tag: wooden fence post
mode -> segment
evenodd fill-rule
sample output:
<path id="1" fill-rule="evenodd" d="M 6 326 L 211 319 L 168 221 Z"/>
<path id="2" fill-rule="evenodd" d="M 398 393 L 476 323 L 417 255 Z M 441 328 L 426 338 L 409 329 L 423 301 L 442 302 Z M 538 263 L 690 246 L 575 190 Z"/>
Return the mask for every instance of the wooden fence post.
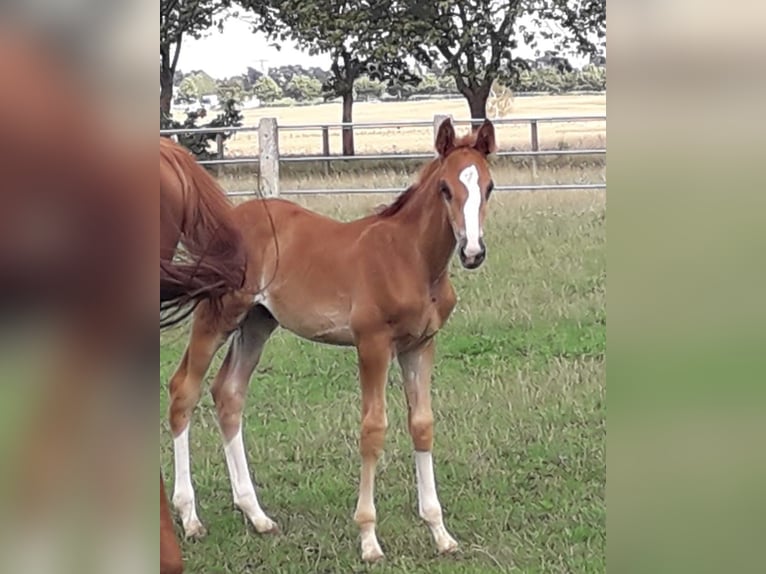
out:
<path id="1" fill-rule="evenodd" d="M 224 147 L 223 132 L 216 132 L 216 159 L 220 160 L 224 160 Z M 223 165 L 218 163 L 216 169 L 217 177 L 220 178 L 223 174 Z"/>
<path id="2" fill-rule="evenodd" d="M 279 197 L 279 158 L 278 131 L 277 120 L 274 118 L 260 118 L 258 133 L 259 141 L 259 160 L 260 182 L 260 191 L 264 197 Z"/>
<path id="3" fill-rule="evenodd" d="M 330 155 L 330 147 L 329 130 L 329 126 L 325 125 L 326 126 L 322 126 L 322 155 L 326 157 Z M 324 164 L 324 168 L 325 176 L 329 175 L 330 167 L 330 161 L 325 159 Z"/>
<path id="4" fill-rule="evenodd" d="M 538 124 L 537 120 L 530 120 L 531 140 L 531 147 L 533 152 L 539 151 L 539 141 Z M 538 174 L 537 155 L 532 156 L 532 175 L 533 181 L 537 181 Z"/>
<path id="5" fill-rule="evenodd" d="M 443 122 L 448 119 L 452 120 L 453 119 L 451 114 L 434 114 L 433 139 L 434 143 L 435 142 L 440 127 Z M 438 156 L 438 152 L 434 152 L 437 154 Z"/>

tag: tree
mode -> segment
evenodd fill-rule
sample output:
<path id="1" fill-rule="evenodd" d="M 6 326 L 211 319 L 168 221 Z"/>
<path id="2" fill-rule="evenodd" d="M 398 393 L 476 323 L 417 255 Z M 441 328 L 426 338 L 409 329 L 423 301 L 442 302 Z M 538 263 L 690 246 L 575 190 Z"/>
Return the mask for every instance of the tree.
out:
<path id="1" fill-rule="evenodd" d="M 245 76 L 244 87 L 246 91 L 251 92 L 255 84 L 264 74 L 258 70 L 252 67 L 248 67 Z"/>
<path id="2" fill-rule="evenodd" d="M 233 77 L 218 83 L 216 92 L 220 102 L 225 102 L 231 100 L 237 104 L 241 104 L 245 97 L 245 92 L 243 84 L 242 77 Z"/>
<path id="3" fill-rule="evenodd" d="M 200 95 L 194 81 L 192 76 L 186 76 L 179 85 L 177 91 L 179 101 L 183 103 L 189 104 L 193 103 L 199 99 Z"/>
<path id="4" fill-rule="evenodd" d="M 270 37 L 283 41 L 290 39 L 313 55 L 324 53 L 329 54 L 331 61 L 330 77 L 324 82 L 323 89 L 326 96 L 342 98 L 342 121 L 350 124 L 353 120 L 354 84 L 362 75 L 367 74 L 372 79 L 382 81 L 418 81 L 407 69 L 402 47 L 387 28 L 389 1 L 357 0 L 242 0 L 240 4 L 255 15 L 255 23 L 258 30 L 266 32 Z M 354 155 L 353 129 L 348 127 L 343 129 L 343 155 Z"/>
<path id="5" fill-rule="evenodd" d="M 212 26 L 216 25 L 220 28 L 223 22 L 224 12 L 231 4 L 230 0 L 160 0 L 160 108 L 163 113 L 169 113 L 173 95 L 174 79 L 183 40 L 185 36 L 199 37 Z"/>
<path id="6" fill-rule="evenodd" d="M 358 98 L 363 100 L 378 99 L 380 98 L 385 90 L 385 85 L 383 82 L 371 80 L 370 78 L 365 75 L 358 79 L 355 84 L 355 91 Z"/>
<path id="7" fill-rule="evenodd" d="M 232 99 L 223 102 L 222 112 L 207 124 L 197 125 L 199 119 L 206 117 L 207 113 L 205 109 L 187 112 L 185 122 L 174 121 L 168 114 L 160 110 L 160 129 L 187 129 L 228 127 L 233 126 L 237 127 L 242 125 L 242 116 Z M 215 152 L 209 152 L 210 144 L 219 138 L 218 132 L 197 132 L 178 134 L 179 143 L 188 149 L 200 160 L 208 160 L 215 158 Z M 224 141 L 231 136 L 233 132 L 222 132 L 220 136 Z"/>
<path id="8" fill-rule="evenodd" d="M 457 94 L 458 92 L 454 76 L 446 75 L 442 75 L 438 77 L 439 91 L 438 93 L 449 94 Z"/>
<path id="9" fill-rule="evenodd" d="M 422 77 L 422 80 L 415 90 L 415 94 L 430 95 L 437 93 L 439 89 L 439 83 L 435 75 L 428 73 Z"/>
<path id="10" fill-rule="evenodd" d="M 197 70 L 189 74 L 187 77 L 192 81 L 199 96 L 216 93 L 217 89 L 217 82 L 207 73 L 201 70 Z"/>
<path id="11" fill-rule="evenodd" d="M 511 89 L 515 88 L 521 72 L 529 67 L 527 60 L 514 56 L 519 36 L 526 45 L 536 49 L 539 39 L 553 40 L 560 49 L 570 48 L 585 52 L 595 49 L 605 28 L 605 0 L 462 0 L 458 2 L 439 0 L 428 2 L 421 0 L 402 0 L 391 3 L 389 25 L 401 43 L 408 46 L 413 57 L 433 70 L 440 65 L 446 73 L 454 77 L 457 90 L 466 98 L 472 118 L 476 119 L 486 117 L 486 107 L 493 83 L 498 80 Z"/>
<path id="12" fill-rule="evenodd" d="M 310 101 L 320 97 L 322 92 L 322 84 L 314 78 L 304 75 L 294 75 L 285 86 L 283 90 L 285 96 L 293 98 L 299 101 Z"/>
<path id="13" fill-rule="evenodd" d="M 253 86 L 253 94 L 262 102 L 268 103 L 281 98 L 283 95 L 282 91 L 278 84 L 269 76 L 263 76 L 257 80 Z"/>

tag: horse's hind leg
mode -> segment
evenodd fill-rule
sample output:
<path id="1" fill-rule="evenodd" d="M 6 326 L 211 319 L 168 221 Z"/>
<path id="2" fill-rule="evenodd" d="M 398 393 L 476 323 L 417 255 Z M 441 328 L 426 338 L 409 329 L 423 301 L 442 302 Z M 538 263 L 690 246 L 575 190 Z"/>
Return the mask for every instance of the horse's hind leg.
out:
<path id="1" fill-rule="evenodd" d="M 457 543 L 444 526 L 441 505 L 437 495 L 434 475 L 432 455 L 433 431 L 433 417 L 431 405 L 431 379 L 435 347 L 433 338 L 422 347 L 407 353 L 400 354 L 398 358 L 402 372 L 409 411 L 408 416 L 409 429 L 415 451 L 419 514 L 428 525 L 440 553 L 453 552 L 457 547 Z"/>
<path id="2" fill-rule="evenodd" d="M 189 444 L 189 430 L 192 413 L 200 398 L 202 381 L 216 352 L 225 340 L 226 336 L 218 319 L 209 311 L 206 303 L 202 303 L 195 314 L 188 345 L 180 364 L 170 381 L 170 425 L 174 438 L 174 453 L 175 469 L 174 492 L 172 499 L 173 505 L 180 515 L 186 537 L 204 537 L 205 529 L 198 517 L 196 509 L 195 495 L 191 478 Z"/>
<path id="3" fill-rule="evenodd" d="M 256 306 L 249 313 L 234 336 L 224 366 L 219 372 L 211 389 L 217 412 L 224 443 L 224 450 L 230 478 L 234 503 L 247 517 L 259 533 L 277 531 L 277 525 L 268 517 L 260 506 L 248 467 L 242 434 L 242 414 L 250 379 L 260 359 L 263 347 L 278 324 L 271 314 L 264 307 Z"/>

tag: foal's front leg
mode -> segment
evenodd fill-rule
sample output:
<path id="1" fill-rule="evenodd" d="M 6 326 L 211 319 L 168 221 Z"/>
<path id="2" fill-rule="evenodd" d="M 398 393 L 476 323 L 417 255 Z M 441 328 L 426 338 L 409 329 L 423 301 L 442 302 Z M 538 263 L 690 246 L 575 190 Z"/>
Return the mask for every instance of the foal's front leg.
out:
<path id="1" fill-rule="evenodd" d="M 361 531 L 362 560 L 375 561 L 383 558 L 383 553 L 378 542 L 375 531 L 376 519 L 376 511 L 374 503 L 374 487 L 376 467 L 383 447 L 387 425 L 385 390 L 389 365 L 391 360 L 391 348 L 389 339 L 382 338 L 361 339 L 357 346 L 362 399 L 360 450 L 362 462 L 358 501 L 354 518 Z"/>
<path id="2" fill-rule="evenodd" d="M 430 339 L 423 347 L 407 353 L 400 354 L 398 358 L 402 372 L 409 410 L 408 415 L 409 430 L 414 445 L 419 507 L 419 514 L 428 525 L 440 553 L 449 553 L 457 549 L 458 544 L 446 529 L 444 525 L 441 505 L 437 495 L 434 475 L 432 454 L 433 432 L 433 417 L 431 405 L 431 377 L 435 351 L 434 339 Z"/>

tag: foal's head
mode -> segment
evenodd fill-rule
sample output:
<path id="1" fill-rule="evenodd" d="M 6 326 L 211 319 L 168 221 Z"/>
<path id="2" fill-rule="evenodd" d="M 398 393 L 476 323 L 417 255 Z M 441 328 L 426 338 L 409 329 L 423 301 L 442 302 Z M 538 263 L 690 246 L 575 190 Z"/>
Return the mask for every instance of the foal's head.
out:
<path id="1" fill-rule="evenodd" d="M 471 135 L 457 139 L 451 120 L 447 119 L 441 125 L 437 134 L 435 146 L 441 160 L 441 168 L 438 173 L 438 185 L 440 194 L 448 209 L 450 222 L 458 244 L 458 251 L 461 263 L 466 269 L 475 269 L 481 265 L 486 255 L 486 247 L 483 240 L 483 224 L 486 213 L 486 207 L 494 185 L 490 174 L 487 156 L 496 150 L 495 134 L 493 125 L 488 119 Z"/>

